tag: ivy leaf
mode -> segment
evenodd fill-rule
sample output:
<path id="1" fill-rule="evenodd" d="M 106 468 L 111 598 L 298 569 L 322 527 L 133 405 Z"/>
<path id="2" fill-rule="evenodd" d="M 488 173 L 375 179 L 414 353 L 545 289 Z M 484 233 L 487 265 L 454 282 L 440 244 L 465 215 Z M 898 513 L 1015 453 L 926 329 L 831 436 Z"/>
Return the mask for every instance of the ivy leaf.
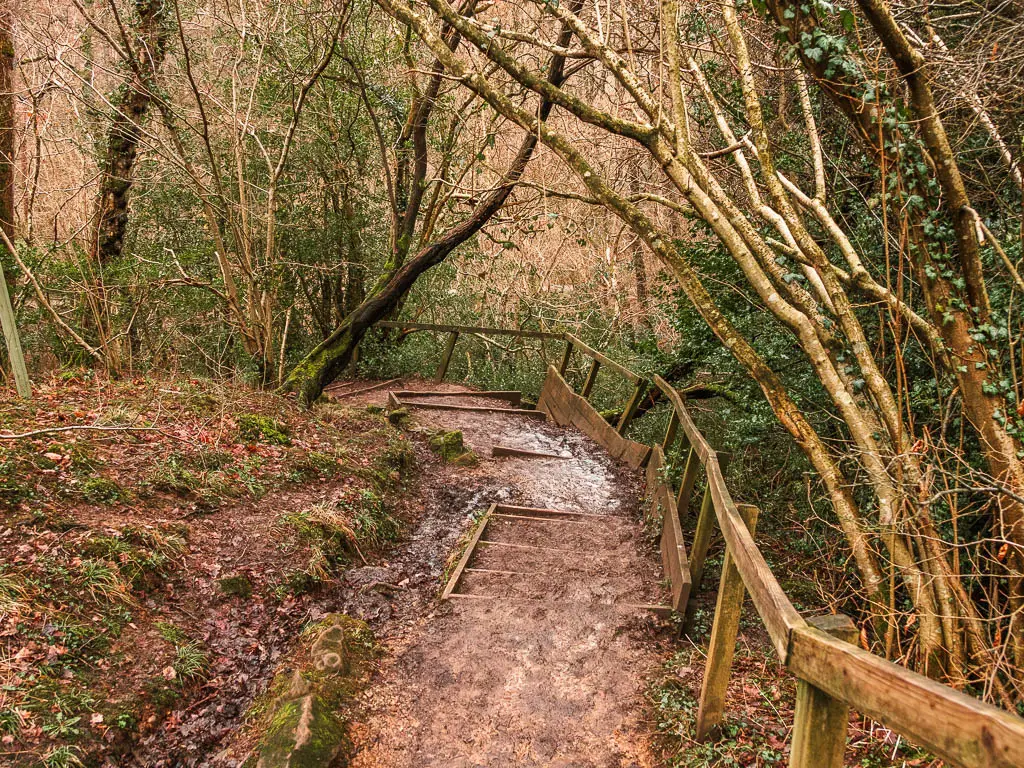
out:
<path id="1" fill-rule="evenodd" d="M 855 18 L 853 13 L 847 9 L 841 9 L 839 13 L 840 22 L 843 28 L 846 32 L 852 32 L 855 25 Z"/>

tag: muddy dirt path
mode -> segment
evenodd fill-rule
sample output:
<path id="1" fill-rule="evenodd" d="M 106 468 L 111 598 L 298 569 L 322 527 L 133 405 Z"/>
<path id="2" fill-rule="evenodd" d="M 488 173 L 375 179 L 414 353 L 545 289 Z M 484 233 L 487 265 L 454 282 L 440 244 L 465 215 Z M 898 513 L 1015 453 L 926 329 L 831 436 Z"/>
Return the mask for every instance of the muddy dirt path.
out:
<path id="1" fill-rule="evenodd" d="M 348 573 L 346 610 L 373 623 L 386 651 L 353 724 L 355 768 L 498 768 L 506 766 L 625 768 L 656 766 L 643 688 L 663 657 L 664 627 L 640 604 L 665 603 L 656 551 L 643 537 L 638 506 L 641 493 L 638 475 L 610 459 L 601 447 L 577 431 L 514 415 L 413 409 L 413 430 L 459 429 L 481 462 L 475 467 L 443 466 L 422 482 L 424 511 L 417 528 L 390 562 Z M 479 513 L 494 502 L 583 514 L 551 520 L 531 519 L 529 515 L 494 518 L 463 577 L 456 598 L 439 602 L 445 565 Z M 490 458 L 494 444 L 554 454 L 560 458 Z M 453 396 L 433 401 L 467 405 L 508 405 L 458 393 L 460 387 L 439 385 Z M 339 400 L 352 404 L 384 404 L 387 388 Z"/>

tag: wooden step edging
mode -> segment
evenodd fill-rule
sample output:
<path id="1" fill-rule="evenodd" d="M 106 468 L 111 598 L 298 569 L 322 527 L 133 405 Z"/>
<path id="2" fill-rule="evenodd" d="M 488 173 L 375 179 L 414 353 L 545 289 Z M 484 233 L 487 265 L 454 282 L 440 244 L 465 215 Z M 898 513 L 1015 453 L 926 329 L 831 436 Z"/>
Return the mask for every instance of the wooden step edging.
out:
<path id="1" fill-rule="evenodd" d="M 465 548 L 461 557 L 451 575 L 442 594 L 442 600 L 450 598 L 453 594 L 473 553 L 476 546 L 479 542 L 497 505 L 493 503 L 479 521 Z"/>
<path id="2" fill-rule="evenodd" d="M 541 597 L 530 597 L 506 595 L 453 593 L 448 597 L 456 599 L 460 599 L 503 602 L 545 603 L 557 605 L 564 605 L 568 607 L 590 606 L 612 607 L 625 609 L 650 611 L 663 618 L 669 618 L 672 613 L 671 607 L 666 605 L 641 603 L 620 603 L 596 601 L 588 603 L 584 602 L 563 600 L 559 601 Z"/>
<path id="3" fill-rule="evenodd" d="M 483 390 L 479 391 L 471 390 L 450 392 L 427 390 L 422 391 L 414 390 L 396 390 L 395 395 L 400 398 L 407 398 L 411 397 L 420 398 L 451 397 L 475 397 L 505 400 L 515 405 L 519 405 L 522 400 L 522 393 L 517 390 Z"/>
<path id="4" fill-rule="evenodd" d="M 497 458 L 504 457 L 546 459 L 555 459 L 564 460 L 572 458 L 571 456 L 565 456 L 550 453 L 534 451 L 496 444 L 492 447 L 491 456 Z"/>
<path id="5" fill-rule="evenodd" d="M 424 402 L 402 399 L 392 391 L 389 395 L 389 402 L 394 409 L 400 407 L 459 412 L 470 412 L 522 416 L 533 419 L 546 420 L 545 412 L 534 410 L 481 406 L 472 406 Z"/>

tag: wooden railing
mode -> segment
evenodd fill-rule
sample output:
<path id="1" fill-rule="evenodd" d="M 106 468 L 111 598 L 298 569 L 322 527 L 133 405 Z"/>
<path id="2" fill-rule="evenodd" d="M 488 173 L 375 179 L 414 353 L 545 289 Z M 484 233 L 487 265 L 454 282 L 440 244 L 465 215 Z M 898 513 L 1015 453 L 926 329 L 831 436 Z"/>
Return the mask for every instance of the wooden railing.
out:
<path id="1" fill-rule="evenodd" d="M 754 540 L 757 507 L 735 503 L 723 475 L 724 456 L 715 451 L 697 428 L 680 393 L 657 375 L 652 380 L 671 405 L 672 412 L 662 444 L 640 452 L 623 446 L 643 447 L 622 438 L 648 385 L 644 378 L 569 334 L 403 323 L 382 323 L 390 327 L 448 332 L 449 340 L 438 374 L 442 379 L 459 333 L 500 334 L 565 340 L 566 348 L 559 369 L 549 368 L 545 388 L 550 414 L 577 424 L 600 443 L 615 447 L 614 455 L 629 456 L 634 467 L 646 463 L 649 501 L 661 511 L 661 557 L 672 588 L 672 608 L 692 621 L 692 597 L 701 589 L 709 546 L 717 528 L 726 544 L 699 705 L 695 736 L 701 740 L 714 738 L 720 727 L 745 593 L 749 595 L 782 664 L 797 677 L 797 693 L 790 761 L 791 768 L 842 768 L 850 708 L 870 717 L 950 763 L 965 768 L 1024 768 L 1024 720 L 895 664 L 854 645 L 858 633 L 852 620 L 839 614 L 803 618 L 784 593 Z M 611 430 L 587 401 L 602 365 L 635 385 L 615 430 Z M 578 396 L 563 380 L 575 349 L 593 360 Z M 690 514 L 692 495 L 702 474 L 705 483 L 688 557 L 682 532 Z M 679 441 L 686 460 L 677 488 L 666 476 L 666 456 Z"/>
<path id="2" fill-rule="evenodd" d="M 435 381 L 439 382 L 445 379 L 459 336 L 472 334 L 480 336 L 499 335 L 564 341 L 566 345 L 559 367 L 559 372 L 564 378 L 575 349 L 592 359 L 581 393 L 584 398 L 589 398 L 602 366 L 622 376 L 634 385 L 631 396 L 627 401 L 615 428 L 620 435 L 624 433 L 635 416 L 639 405 L 649 386 L 648 381 L 628 368 L 607 357 L 569 333 L 490 328 L 484 327 L 393 321 L 381 321 L 376 326 L 411 331 L 430 331 L 448 334 L 448 338 L 438 367 L 435 374 Z"/>
<path id="3" fill-rule="evenodd" d="M 689 562 L 689 583 L 677 610 L 685 611 L 690 598 L 699 590 L 713 528 L 721 530 L 726 546 L 699 705 L 696 729 L 698 739 L 713 738 L 721 722 L 744 592 L 748 592 L 782 663 L 797 677 L 798 685 L 790 764 L 794 768 L 838 768 L 842 767 L 850 707 L 859 711 L 951 763 L 966 768 L 1019 768 L 1024 765 L 1024 720 L 890 662 L 853 644 L 858 632 L 849 617 L 831 615 L 804 619 L 789 601 L 754 541 L 757 508 L 735 504 L 725 482 L 719 457 L 695 425 L 681 395 L 657 375 L 653 382 L 671 402 L 673 411 L 662 446 L 655 447 L 648 464 L 649 493 L 663 509 L 663 538 L 675 545 L 689 508 L 689 498 L 702 466 L 706 488 L 698 515 Z M 688 457 L 677 493 L 663 474 L 650 469 L 659 466 L 678 436 Z"/>

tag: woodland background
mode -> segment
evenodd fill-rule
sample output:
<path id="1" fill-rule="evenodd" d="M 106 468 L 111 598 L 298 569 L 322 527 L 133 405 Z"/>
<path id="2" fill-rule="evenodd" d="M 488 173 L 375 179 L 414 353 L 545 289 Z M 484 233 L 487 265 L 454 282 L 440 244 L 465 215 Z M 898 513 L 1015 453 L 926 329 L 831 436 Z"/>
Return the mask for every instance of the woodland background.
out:
<path id="1" fill-rule="evenodd" d="M 114 378 L 166 374 L 240 380 L 258 388 L 299 390 L 308 402 L 337 374 L 395 375 L 431 369 L 440 340 L 368 330 L 381 317 L 572 332 L 640 371 L 661 374 L 699 401 L 706 429 L 737 455 L 732 470 L 748 498 L 821 530 L 821 545 L 840 577 L 810 576 L 836 604 L 864 619 L 863 644 L 1011 709 L 1024 702 L 1024 509 L 1021 275 L 1024 112 L 1024 12 L 1013 0 L 806 2 L 484 2 L 329 0 L 29 0 L 4 3 L 0 121 L 6 247 L 0 253 L 34 376 L 84 367 Z M 544 367 L 560 350 L 471 338 L 461 342 L 452 373 L 475 383 L 537 391 Z M 654 436 L 668 416 L 653 398 L 633 428 L 638 436 Z M 603 380 L 597 401 L 612 404 L 615 383 Z"/>

